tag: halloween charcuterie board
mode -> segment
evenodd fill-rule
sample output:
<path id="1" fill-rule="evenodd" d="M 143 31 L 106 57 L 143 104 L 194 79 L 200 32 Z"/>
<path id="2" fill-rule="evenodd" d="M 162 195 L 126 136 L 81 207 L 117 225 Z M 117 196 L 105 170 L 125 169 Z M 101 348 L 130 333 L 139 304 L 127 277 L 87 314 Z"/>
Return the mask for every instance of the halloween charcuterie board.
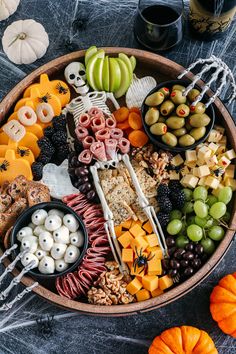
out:
<path id="1" fill-rule="evenodd" d="M 39 295 L 60 306 L 86 313 L 101 315 L 122 315 L 151 310 L 175 300 L 190 290 L 206 277 L 224 256 L 233 238 L 235 226 L 235 200 L 233 193 L 236 188 L 236 182 L 234 178 L 236 150 L 234 123 L 227 110 L 218 98 L 208 107 L 208 95 L 204 94 L 200 102 L 194 103 L 205 84 L 201 81 L 190 92 L 185 91 L 195 76 L 189 72 L 182 81 L 176 79 L 184 69 L 177 64 L 157 55 L 137 50 L 122 48 L 107 48 L 99 49 L 93 46 L 89 50 L 73 53 L 57 59 L 36 70 L 16 86 L 0 104 L 0 160 L 1 254 L 10 247 L 16 247 L 4 261 L 5 267 L 19 256 L 13 273 L 16 277 L 22 268 L 26 270 L 19 280 Z"/>

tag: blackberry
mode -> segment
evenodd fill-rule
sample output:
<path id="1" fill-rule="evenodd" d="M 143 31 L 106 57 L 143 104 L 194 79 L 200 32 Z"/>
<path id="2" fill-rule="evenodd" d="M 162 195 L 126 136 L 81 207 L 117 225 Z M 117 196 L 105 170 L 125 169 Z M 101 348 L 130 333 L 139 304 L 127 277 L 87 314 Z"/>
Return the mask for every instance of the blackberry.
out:
<path id="1" fill-rule="evenodd" d="M 41 179 L 42 178 L 43 164 L 40 162 L 33 162 L 33 164 L 31 166 L 32 171 L 34 179 L 35 180 L 37 181 Z"/>
<path id="2" fill-rule="evenodd" d="M 52 157 L 52 156 L 55 152 L 55 148 L 53 146 L 51 142 L 47 137 L 44 137 L 40 139 L 39 138 L 38 142 L 37 142 L 42 154 L 45 155 Z"/>
<path id="3" fill-rule="evenodd" d="M 51 156 L 46 155 L 42 153 L 41 152 L 37 159 L 37 162 L 41 162 L 44 166 L 45 165 L 51 161 Z"/>
<path id="4" fill-rule="evenodd" d="M 44 129 L 44 136 L 50 139 L 54 133 L 55 131 L 53 127 L 49 126 L 48 127 Z"/>
<path id="5" fill-rule="evenodd" d="M 63 145 L 67 143 L 67 136 L 66 132 L 63 131 L 63 130 L 59 130 L 57 131 L 53 134 L 51 139 L 53 144 L 57 146 L 59 146 Z"/>
<path id="6" fill-rule="evenodd" d="M 167 213 L 170 213 L 172 209 L 172 205 L 171 200 L 167 197 L 163 196 L 158 199 L 158 204 L 160 208 L 160 211 Z"/>
<path id="7" fill-rule="evenodd" d="M 70 150 L 68 145 L 67 144 L 59 146 L 56 150 L 56 158 L 57 160 L 63 162 L 66 158 L 67 160 L 69 153 L 70 155 Z"/>
<path id="8" fill-rule="evenodd" d="M 66 131 L 66 118 L 64 114 L 60 114 L 62 115 L 56 116 L 54 117 L 52 121 L 53 127 L 57 132 L 59 130 Z"/>
<path id="9" fill-rule="evenodd" d="M 177 191 L 179 192 L 175 192 L 171 193 L 170 197 L 171 199 L 172 204 L 175 209 L 182 209 L 182 207 L 183 207 L 186 200 L 186 198 L 184 192 L 181 190 Z"/>
<path id="10" fill-rule="evenodd" d="M 178 190 L 182 189 L 182 187 L 179 181 L 175 180 L 171 180 L 168 185 L 168 186 L 171 191 L 171 193 L 173 192 L 180 191 Z"/>
<path id="11" fill-rule="evenodd" d="M 159 185 L 157 190 L 158 196 L 157 198 L 164 196 L 167 196 L 168 198 L 170 191 L 168 187 L 168 185 L 167 185 L 163 183 Z"/>
<path id="12" fill-rule="evenodd" d="M 169 214 L 163 212 L 159 212 L 157 215 L 158 220 L 160 224 L 163 228 L 166 227 L 169 222 L 170 219 Z"/>

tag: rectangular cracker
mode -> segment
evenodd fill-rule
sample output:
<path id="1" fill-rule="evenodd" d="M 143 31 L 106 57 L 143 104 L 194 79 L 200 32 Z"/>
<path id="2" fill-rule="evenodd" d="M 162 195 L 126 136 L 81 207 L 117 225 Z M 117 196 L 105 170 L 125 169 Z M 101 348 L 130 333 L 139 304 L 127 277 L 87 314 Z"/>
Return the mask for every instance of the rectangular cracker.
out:
<path id="1" fill-rule="evenodd" d="M 124 183 L 124 178 L 121 176 L 116 176 L 118 177 L 113 177 L 109 179 L 106 179 L 100 180 L 101 186 L 105 195 L 106 195 L 112 191 L 119 183 Z"/>
<path id="2" fill-rule="evenodd" d="M 116 201 L 117 202 L 123 201 L 130 205 L 133 203 L 136 198 L 136 194 L 134 191 L 127 183 L 123 182 L 116 186 L 106 197 L 108 202 Z"/>
<path id="3" fill-rule="evenodd" d="M 132 219 L 137 220 L 137 217 L 133 211 L 126 202 L 121 201 L 119 202 L 111 202 L 109 205 L 109 207 L 113 214 L 113 218 L 115 226 L 119 225 L 125 221 L 131 219 L 129 218 L 134 218 Z"/>

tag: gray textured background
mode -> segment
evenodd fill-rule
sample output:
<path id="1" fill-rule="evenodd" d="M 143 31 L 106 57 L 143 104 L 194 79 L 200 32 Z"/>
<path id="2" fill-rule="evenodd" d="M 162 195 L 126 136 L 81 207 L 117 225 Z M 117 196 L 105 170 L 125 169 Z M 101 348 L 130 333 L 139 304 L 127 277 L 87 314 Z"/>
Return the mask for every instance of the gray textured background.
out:
<path id="1" fill-rule="evenodd" d="M 227 254 L 214 272 L 198 287 L 180 300 L 161 309 L 142 315 L 123 318 L 100 318 L 90 317 L 64 311 L 49 304 L 34 295 L 30 295 L 15 308 L 5 314 L 0 314 L 0 353 L 25 354 L 31 353 L 38 354 L 48 353 L 52 354 L 97 353 L 147 353 L 147 349 L 153 337 L 168 327 L 185 324 L 200 327 L 206 330 L 213 337 L 220 354 L 236 354 L 236 341 L 222 333 L 211 318 L 209 311 L 209 295 L 213 287 L 222 276 L 236 270 L 235 265 L 236 250 L 234 243 Z M 50 37 L 50 46 L 45 57 L 31 65 L 17 67 L 8 61 L 0 46 L 0 101 L 7 92 L 27 74 L 42 64 L 72 50 L 83 49 L 95 44 L 99 46 L 116 46 L 139 47 L 133 37 L 132 29 L 137 0 L 82 0 L 78 1 L 70 0 L 21 0 L 18 11 L 6 21 L 0 23 L 0 38 L 7 26 L 15 20 L 32 18 L 44 25 Z M 222 40 L 205 43 L 192 39 L 186 31 L 184 39 L 179 46 L 164 55 L 186 67 L 198 57 L 207 57 L 211 54 L 221 57 L 235 73 L 236 67 L 235 62 L 236 48 L 235 23 L 228 34 Z M 47 339 L 43 337 L 36 320 L 49 314 L 54 314 L 53 332 Z M 233 104 L 229 111 L 236 113 Z M 76 18 L 76 25 L 71 25 Z"/>

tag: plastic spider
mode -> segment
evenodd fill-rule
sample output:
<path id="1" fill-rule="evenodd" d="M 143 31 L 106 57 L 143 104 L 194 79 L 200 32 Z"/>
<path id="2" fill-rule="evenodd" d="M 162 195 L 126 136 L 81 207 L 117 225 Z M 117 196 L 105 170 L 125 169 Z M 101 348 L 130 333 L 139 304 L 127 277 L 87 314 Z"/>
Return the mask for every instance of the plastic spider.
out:
<path id="1" fill-rule="evenodd" d="M 10 165 L 8 161 L 6 160 L 5 159 L 1 165 L 0 163 L 0 172 L 7 171 L 7 167 Z"/>
<path id="2" fill-rule="evenodd" d="M 45 93 L 47 94 L 39 98 L 39 102 L 44 103 L 42 102 L 47 103 L 48 103 L 48 100 L 51 99 L 51 95 L 49 93 Z"/>
<path id="3" fill-rule="evenodd" d="M 213 171 L 213 174 L 217 177 L 221 176 L 224 172 L 224 169 L 220 167 L 216 169 Z"/>
<path id="4" fill-rule="evenodd" d="M 62 86 L 60 82 L 56 85 L 56 88 L 60 94 L 66 94 L 68 91 L 68 89 Z"/>
<path id="5" fill-rule="evenodd" d="M 149 262 L 152 258 L 153 260 L 154 255 L 151 256 L 151 253 L 148 254 L 148 256 L 144 255 L 143 256 L 142 249 L 141 247 L 140 252 L 139 254 L 138 251 L 137 247 L 135 247 L 135 252 L 137 256 L 137 258 L 135 259 L 133 264 L 134 268 L 134 272 L 136 271 L 136 267 L 141 268 L 139 267 L 143 267 L 144 268 L 140 270 L 139 274 L 143 271 L 147 272 L 146 271 L 148 266 L 148 260 Z"/>
<path id="6" fill-rule="evenodd" d="M 40 318 L 36 319 L 36 322 L 38 326 L 38 330 L 41 335 L 46 339 L 47 338 L 51 335 L 53 331 L 54 321 L 54 316 L 52 315 L 48 315 L 45 317 L 41 316 Z"/>
<path id="7" fill-rule="evenodd" d="M 30 152 L 29 149 L 20 149 L 18 146 L 17 150 L 17 154 L 21 156 L 21 157 L 28 156 L 29 156 Z"/>

